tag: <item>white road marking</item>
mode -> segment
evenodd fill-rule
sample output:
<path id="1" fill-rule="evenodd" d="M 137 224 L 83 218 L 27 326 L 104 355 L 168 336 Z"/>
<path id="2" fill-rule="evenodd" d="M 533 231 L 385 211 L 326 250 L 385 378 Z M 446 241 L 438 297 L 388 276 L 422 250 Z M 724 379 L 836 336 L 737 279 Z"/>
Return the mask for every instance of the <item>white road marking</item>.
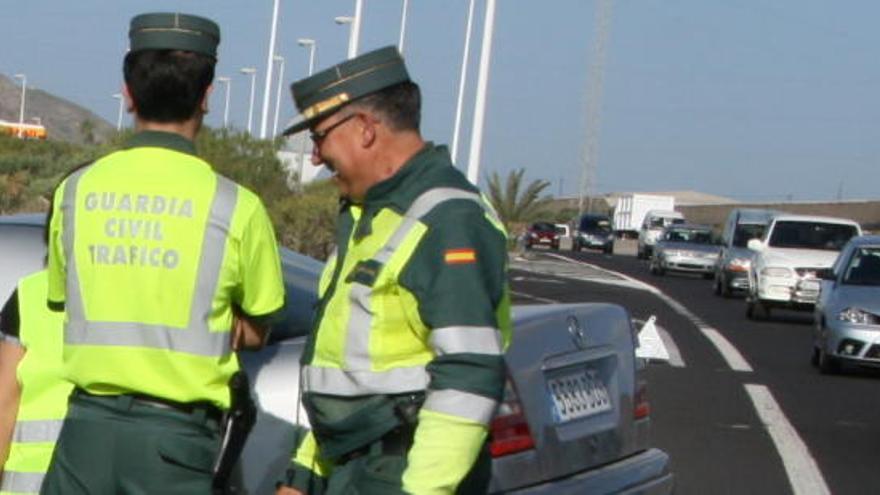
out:
<path id="1" fill-rule="evenodd" d="M 682 368 L 686 366 L 684 361 L 678 348 L 670 334 L 662 327 L 658 326 L 658 331 L 669 355 L 669 365 Z"/>
<path id="2" fill-rule="evenodd" d="M 742 372 L 753 372 L 752 368 L 735 346 L 728 341 L 718 330 L 708 326 L 699 326 L 700 331 L 706 336 L 719 352 L 729 367 L 735 371 Z"/>
<path id="3" fill-rule="evenodd" d="M 758 414 L 780 454 L 786 472 L 794 494 L 799 495 L 830 495 L 830 491 L 815 460 L 806 445 L 789 422 L 766 386 L 755 384 L 745 384 L 746 391 L 751 399 Z"/>
<path id="4" fill-rule="evenodd" d="M 555 300 L 550 299 L 537 296 L 534 296 L 529 294 L 511 290 L 511 294 L 514 295 L 525 298 L 548 304 L 560 304 L 560 302 Z"/>

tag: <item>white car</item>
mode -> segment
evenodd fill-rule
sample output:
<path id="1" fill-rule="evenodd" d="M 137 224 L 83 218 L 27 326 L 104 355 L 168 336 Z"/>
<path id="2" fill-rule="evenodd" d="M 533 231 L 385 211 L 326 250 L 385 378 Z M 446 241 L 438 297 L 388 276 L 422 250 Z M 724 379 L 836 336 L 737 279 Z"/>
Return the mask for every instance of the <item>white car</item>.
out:
<path id="1" fill-rule="evenodd" d="M 802 215 L 776 214 L 772 219 L 762 238 L 748 240 L 747 247 L 755 252 L 749 272 L 749 288 L 746 300 L 746 314 L 749 318 L 758 319 L 769 318 L 771 308 L 780 307 L 802 310 L 812 310 L 818 297 L 820 285 L 816 272 L 831 267 L 843 247 L 852 237 L 861 235 L 861 229 L 858 223 L 848 219 Z"/>
<path id="2" fill-rule="evenodd" d="M 651 210 L 646 214 L 638 235 L 637 256 L 640 259 L 649 259 L 653 254 L 653 249 L 656 242 L 662 234 L 664 228 L 674 224 L 682 224 L 686 222 L 682 213 L 677 211 L 657 210 Z"/>

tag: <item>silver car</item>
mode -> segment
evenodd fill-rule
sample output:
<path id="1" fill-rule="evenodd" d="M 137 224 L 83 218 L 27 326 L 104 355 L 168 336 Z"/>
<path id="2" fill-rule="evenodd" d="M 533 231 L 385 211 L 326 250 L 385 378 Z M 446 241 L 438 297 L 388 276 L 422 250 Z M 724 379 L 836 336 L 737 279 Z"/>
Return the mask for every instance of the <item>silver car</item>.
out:
<path id="1" fill-rule="evenodd" d="M 662 275 L 669 271 L 697 273 L 708 279 L 713 277 L 721 247 L 714 242 L 711 228 L 707 226 L 688 224 L 679 224 L 666 227 L 655 245 L 649 268 L 652 274 Z"/>
<path id="2" fill-rule="evenodd" d="M 880 368 L 880 236 L 855 236 L 845 245 L 831 269 L 820 272 L 821 280 L 820 295 L 814 310 L 815 327 L 812 362 L 824 373 L 838 372 L 843 363 Z"/>
<path id="3" fill-rule="evenodd" d="M 508 380 L 504 400 L 490 426 L 493 461 L 492 493 L 539 494 L 580 493 L 609 494 L 613 493 L 672 494 L 674 481 L 667 453 L 649 446 L 650 410 L 642 362 L 634 356 L 636 334 L 628 313 L 620 306 L 608 304 L 515 306 L 514 310 L 514 339 L 506 355 Z M 251 379 L 253 396 L 258 406 L 258 419 L 245 447 L 234 483 L 234 494 L 273 494 L 276 481 L 282 478 L 296 444 L 309 423 L 299 403 L 299 361 L 311 323 L 317 280 L 323 263 L 282 248 L 282 260 L 287 296 L 285 321 L 273 329 L 269 342 L 261 351 L 241 353 L 241 360 Z M 0 218 L 0 259 L 4 260 L 0 296 L 7 297 L 18 277 L 41 266 L 43 257 L 41 215 Z"/>

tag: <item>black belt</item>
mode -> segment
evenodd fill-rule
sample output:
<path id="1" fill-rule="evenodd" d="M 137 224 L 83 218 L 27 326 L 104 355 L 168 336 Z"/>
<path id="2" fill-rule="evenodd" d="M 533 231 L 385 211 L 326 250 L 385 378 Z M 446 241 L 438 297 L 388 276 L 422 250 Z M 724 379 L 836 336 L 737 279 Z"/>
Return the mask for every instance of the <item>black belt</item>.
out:
<path id="1" fill-rule="evenodd" d="M 140 394 L 100 395 L 96 395 L 79 388 L 75 388 L 72 395 L 88 398 L 115 402 L 118 406 L 126 403 L 135 404 L 159 409 L 176 411 L 190 415 L 202 415 L 207 419 L 221 423 L 223 418 L 223 411 L 209 402 L 199 402 L 183 403 L 161 398 Z"/>
<path id="2" fill-rule="evenodd" d="M 405 456 L 412 445 L 414 434 L 414 428 L 407 426 L 400 426 L 385 434 L 379 439 L 366 445 L 342 455 L 338 459 L 335 464 L 341 466 L 348 462 L 370 453 L 374 446 L 385 455 L 390 455 Z"/>

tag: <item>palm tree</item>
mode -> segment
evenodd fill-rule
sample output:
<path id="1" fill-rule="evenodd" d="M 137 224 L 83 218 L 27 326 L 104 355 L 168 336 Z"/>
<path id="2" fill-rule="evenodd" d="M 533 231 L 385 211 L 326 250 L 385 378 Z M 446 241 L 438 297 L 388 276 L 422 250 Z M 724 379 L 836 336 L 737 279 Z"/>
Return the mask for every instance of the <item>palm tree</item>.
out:
<path id="1" fill-rule="evenodd" d="M 551 184 L 544 180 L 533 180 L 523 189 L 523 177 L 525 170 L 521 168 L 509 173 L 502 187 L 500 176 L 493 171 L 488 180 L 489 190 L 489 199 L 504 225 L 510 231 L 511 224 L 518 223 L 526 223 L 535 220 L 550 200 L 550 197 L 541 197 L 542 192 Z"/>

